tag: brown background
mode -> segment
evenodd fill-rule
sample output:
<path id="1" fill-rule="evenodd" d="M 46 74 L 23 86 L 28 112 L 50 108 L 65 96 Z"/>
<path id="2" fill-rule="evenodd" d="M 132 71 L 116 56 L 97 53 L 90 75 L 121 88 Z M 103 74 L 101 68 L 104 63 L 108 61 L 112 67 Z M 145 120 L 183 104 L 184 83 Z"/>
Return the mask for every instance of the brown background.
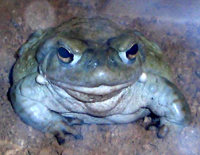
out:
<path id="1" fill-rule="evenodd" d="M 162 0 L 154 0 L 150 2 L 146 0 L 126 0 L 122 1 L 118 0 L 50 0 L 46 1 L 26 0 L 0 0 L 0 98 L 0 154 L 11 155 L 39 155 L 84 155 L 89 154 L 102 155 L 106 154 L 111 155 L 117 154 L 122 155 L 130 154 L 135 155 L 200 155 L 200 58 L 200 20 L 199 16 L 200 12 L 200 2 L 196 0 L 190 1 L 183 0 L 174 2 L 173 0 L 166 1 Z M 170 134 L 164 139 L 158 139 L 156 136 L 156 131 L 147 131 L 144 129 L 145 121 L 143 120 L 130 124 L 105 126 L 101 125 L 84 125 L 78 128 L 83 135 L 84 140 L 75 140 L 72 136 L 67 136 L 68 140 L 65 145 L 59 146 L 55 138 L 48 134 L 43 134 L 24 124 L 14 112 L 7 97 L 7 93 L 10 86 L 9 81 L 9 73 L 11 68 L 15 61 L 15 54 L 17 50 L 27 39 L 31 33 L 40 28 L 45 28 L 58 25 L 60 23 L 74 16 L 89 17 L 100 16 L 108 18 L 122 26 L 132 29 L 140 30 L 146 37 L 155 42 L 160 46 L 164 53 L 166 61 L 168 61 L 173 71 L 175 81 L 186 97 L 189 103 L 192 112 L 193 120 L 192 124 L 184 129 L 180 135 Z"/>

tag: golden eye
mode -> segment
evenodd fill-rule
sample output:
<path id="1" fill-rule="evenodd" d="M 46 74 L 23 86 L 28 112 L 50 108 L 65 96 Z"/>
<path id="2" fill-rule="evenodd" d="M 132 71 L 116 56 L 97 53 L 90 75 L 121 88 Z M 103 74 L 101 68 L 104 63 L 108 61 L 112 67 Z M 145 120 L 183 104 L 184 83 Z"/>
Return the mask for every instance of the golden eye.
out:
<path id="1" fill-rule="evenodd" d="M 62 47 L 59 47 L 58 50 L 58 54 L 57 52 L 58 57 L 62 62 L 67 63 L 71 63 L 73 61 L 74 57 L 74 55 L 72 54 L 66 49 Z"/>
<path id="2" fill-rule="evenodd" d="M 130 60 L 132 60 L 137 56 L 138 52 L 138 44 L 134 44 L 130 49 L 126 51 L 126 57 Z"/>

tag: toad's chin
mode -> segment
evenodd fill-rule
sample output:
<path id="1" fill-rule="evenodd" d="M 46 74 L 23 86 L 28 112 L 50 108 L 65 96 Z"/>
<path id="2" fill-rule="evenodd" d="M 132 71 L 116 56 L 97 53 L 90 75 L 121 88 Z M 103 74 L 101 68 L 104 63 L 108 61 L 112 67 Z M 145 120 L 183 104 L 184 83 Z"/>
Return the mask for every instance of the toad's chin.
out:
<path id="1" fill-rule="evenodd" d="M 106 85 L 101 85 L 97 87 L 89 87 L 79 86 L 71 84 L 64 83 L 57 80 L 53 79 L 52 78 L 47 80 L 46 76 L 40 74 L 36 77 L 36 81 L 41 84 L 52 84 L 57 91 L 57 88 L 61 88 L 66 91 L 69 95 L 81 101 L 86 102 L 99 102 L 112 98 L 112 97 L 117 95 L 125 88 L 126 88 L 130 86 L 135 82 L 131 81 L 130 81 L 126 83 L 115 85 L 110 86 Z"/>
<path id="2" fill-rule="evenodd" d="M 117 95 L 125 88 L 129 87 L 134 82 L 128 82 L 128 83 L 111 86 L 103 85 L 96 87 L 88 87 L 78 86 L 70 84 L 68 84 L 53 80 L 51 80 L 51 83 L 63 89 L 71 96 L 77 99 L 78 100 L 85 102 L 101 102 L 109 99 Z"/>
<path id="3" fill-rule="evenodd" d="M 63 83 L 55 80 L 51 80 L 52 83 L 64 89 L 65 89 L 78 92 L 86 94 L 97 95 L 107 95 L 111 93 L 116 92 L 131 85 L 132 83 L 133 85 L 133 82 L 129 82 L 122 84 L 120 84 L 112 86 L 105 85 L 101 85 L 97 87 L 88 87 L 80 86 L 69 84 Z"/>
<path id="4" fill-rule="evenodd" d="M 51 81 L 51 85 L 56 92 L 60 95 L 61 95 L 65 98 L 66 98 L 65 93 L 66 93 L 72 97 L 71 99 L 73 100 L 73 104 L 79 103 L 83 103 L 85 107 L 91 115 L 99 116 L 99 117 L 107 115 L 111 111 L 120 103 L 121 103 L 124 99 L 127 93 L 127 89 L 128 91 L 130 86 L 131 87 L 133 83 L 131 82 L 124 84 L 117 85 L 113 86 L 110 86 L 102 85 L 98 87 L 88 88 L 90 87 L 76 86 L 67 84 L 56 81 Z M 77 100 L 81 102 L 76 102 Z"/>
<path id="5" fill-rule="evenodd" d="M 50 88 L 48 89 L 54 89 L 57 93 L 65 99 L 69 97 L 69 94 L 72 98 L 70 99 L 73 100 L 73 104 L 82 103 L 84 103 L 85 108 L 87 108 L 89 113 L 92 115 L 99 116 L 105 116 L 105 114 L 112 110 L 123 100 L 124 96 L 129 88 L 130 87 L 131 87 L 134 82 L 129 82 L 122 84 L 111 86 L 103 85 L 96 87 L 86 87 L 69 84 L 64 83 L 57 80 L 52 79 L 48 79 L 44 76 L 40 74 L 36 77 L 36 81 L 41 84 L 46 85 Z M 81 102 L 76 102 L 77 100 Z"/>

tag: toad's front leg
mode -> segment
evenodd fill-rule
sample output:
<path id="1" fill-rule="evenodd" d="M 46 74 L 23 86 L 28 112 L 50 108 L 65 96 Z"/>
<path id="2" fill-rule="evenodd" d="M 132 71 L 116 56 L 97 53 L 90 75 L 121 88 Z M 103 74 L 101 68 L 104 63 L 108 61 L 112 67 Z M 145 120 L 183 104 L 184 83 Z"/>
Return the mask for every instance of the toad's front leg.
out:
<path id="1" fill-rule="evenodd" d="M 177 131 L 188 125 L 191 121 L 191 115 L 189 106 L 185 98 L 178 88 L 172 83 L 168 80 L 162 77 L 158 77 L 153 75 L 149 75 L 149 79 L 147 85 L 146 83 L 145 87 L 148 87 L 149 92 L 148 101 L 149 99 L 148 107 L 153 113 L 161 117 L 160 122 L 160 129 L 158 133 L 158 137 L 164 137 L 168 133 L 168 129 L 173 128 L 177 130 Z"/>
<path id="2" fill-rule="evenodd" d="M 45 106 L 44 105 L 45 100 L 42 99 L 43 94 L 47 93 L 45 92 L 44 92 L 39 84 L 35 83 L 35 77 L 36 77 L 33 73 L 33 75 L 28 76 L 20 81 L 16 84 L 12 86 L 10 93 L 10 97 L 12 102 L 13 107 L 15 111 L 25 123 L 43 132 L 49 132 L 53 134 L 57 137 L 59 144 L 63 143 L 65 138 L 65 134 L 71 134 L 76 138 L 82 138 L 82 137 L 75 129 L 71 127 L 71 125 L 79 123 L 78 121 L 70 119 L 68 119 L 49 109 Z"/>

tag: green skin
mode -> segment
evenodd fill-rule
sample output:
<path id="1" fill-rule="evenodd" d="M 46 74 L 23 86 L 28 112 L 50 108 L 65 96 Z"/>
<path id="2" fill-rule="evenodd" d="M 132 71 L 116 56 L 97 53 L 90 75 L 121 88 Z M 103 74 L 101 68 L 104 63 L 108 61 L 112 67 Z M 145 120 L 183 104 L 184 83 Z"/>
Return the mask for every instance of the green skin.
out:
<path id="1" fill-rule="evenodd" d="M 62 141 L 66 133 L 73 134 L 77 139 L 82 137 L 72 126 L 76 124 L 87 123 L 103 124 L 124 123 L 132 122 L 148 115 L 152 112 L 160 117 L 160 124 L 161 128 L 158 133 L 161 137 L 166 134 L 169 127 L 178 130 L 190 123 L 191 119 L 190 109 L 187 102 L 182 94 L 172 82 L 172 74 L 168 66 L 163 60 L 163 54 L 156 44 L 146 39 L 143 35 L 138 32 L 120 28 L 110 21 L 105 19 L 99 18 L 84 19 L 74 18 L 64 23 L 57 27 L 34 33 L 22 47 L 19 52 L 19 58 L 14 66 L 13 75 L 13 85 L 10 92 L 11 101 L 16 112 L 26 124 L 30 125 L 43 132 L 50 132 L 56 135 Z M 60 47 L 67 49 L 73 56 L 72 61 L 64 62 L 58 55 Z M 129 58 L 126 53 L 136 44 L 138 45 L 138 52 L 135 57 Z"/>

